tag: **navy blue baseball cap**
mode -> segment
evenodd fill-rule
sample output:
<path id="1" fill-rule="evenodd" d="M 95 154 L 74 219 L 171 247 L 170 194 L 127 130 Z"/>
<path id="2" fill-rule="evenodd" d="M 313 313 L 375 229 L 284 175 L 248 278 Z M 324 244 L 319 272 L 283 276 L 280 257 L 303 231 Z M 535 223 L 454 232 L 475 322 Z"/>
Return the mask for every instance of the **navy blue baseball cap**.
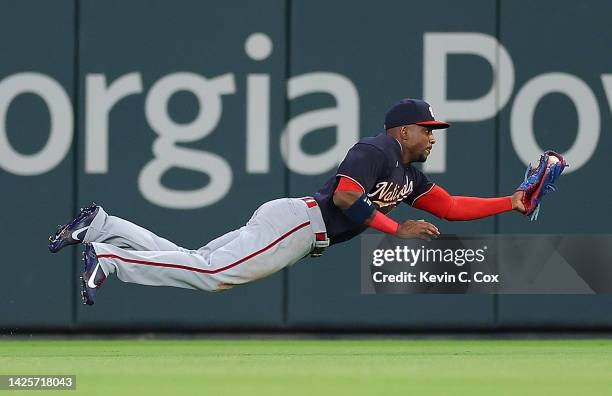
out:
<path id="1" fill-rule="evenodd" d="M 406 98 L 394 105 L 386 114 L 384 128 L 385 130 L 404 125 L 416 124 L 434 129 L 442 129 L 449 128 L 450 124 L 446 122 L 435 120 L 435 118 L 431 107 L 427 102 L 417 99 Z"/>

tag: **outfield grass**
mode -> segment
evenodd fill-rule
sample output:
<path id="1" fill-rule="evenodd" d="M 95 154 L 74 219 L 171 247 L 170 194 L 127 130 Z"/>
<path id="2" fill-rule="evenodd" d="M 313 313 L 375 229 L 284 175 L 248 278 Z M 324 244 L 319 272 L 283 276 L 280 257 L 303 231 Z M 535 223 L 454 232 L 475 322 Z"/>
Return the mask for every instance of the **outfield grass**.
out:
<path id="1" fill-rule="evenodd" d="M 53 394 L 122 395 L 279 395 L 287 396 L 306 395 L 493 395 L 612 395 L 612 340 L 365 340 L 154 340 L 0 341 L 0 374 L 77 374 L 77 391 L 53 391 Z M 11 395 L 28 391 L 10 391 Z"/>

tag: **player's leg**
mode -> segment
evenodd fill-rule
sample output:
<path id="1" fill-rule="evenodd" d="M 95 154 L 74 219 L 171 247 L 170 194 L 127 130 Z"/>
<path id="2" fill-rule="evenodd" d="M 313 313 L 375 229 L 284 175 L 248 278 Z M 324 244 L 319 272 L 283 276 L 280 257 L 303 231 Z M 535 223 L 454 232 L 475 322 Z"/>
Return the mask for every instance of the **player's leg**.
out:
<path id="1" fill-rule="evenodd" d="M 198 250 L 199 251 L 208 250 L 212 251 L 217 249 L 227 244 L 238 237 L 245 226 L 244 226 L 239 229 L 231 231 L 211 241 L 206 245 Z"/>
<path id="2" fill-rule="evenodd" d="M 82 242 L 93 242 L 109 244 L 129 250 L 148 251 L 188 251 L 173 242 L 159 236 L 147 229 L 119 217 L 108 215 L 101 206 L 99 210 L 86 233 Z"/>
<path id="3" fill-rule="evenodd" d="M 165 238 L 159 236 L 149 230 L 135 224 L 119 217 L 109 215 L 100 207 L 100 212 L 92 222 L 90 228 L 85 235 L 83 242 L 94 242 L 110 244 L 127 250 L 148 251 L 192 251 L 188 249 L 179 246 Z M 229 242 L 238 236 L 240 230 L 235 230 L 222 235 L 209 243 L 209 245 L 213 246 L 221 246 Z"/>
<path id="4" fill-rule="evenodd" d="M 213 241 L 199 250 L 167 251 L 133 251 L 102 243 L 92 243 L 96 259 L 105 275 L 116 273 L 119 279 L 123 281 L 147 285 L 179 287 L 210 291 L 222 290 L 267 276 L 297 261 L 306 255 L 312 248 L 314 240 L 314 233 L 311 227 L 305 204 L 296 200 L 285 199 L 268 202 L 261 207 L 244 227 Z"/>
<path id="5" fill-rule="evenodd" d="M 54 253 L 69 245 L 88 242 L 108 243 L 125 249 L 138 250 L 183 250 L 185 249 L 168 240 L 138 225 L 118 217 L 108 215 L 102 207 L 95 204 L 84 209 L 71 221 L 65 225 L 59 227 L 55 234 L 50 237 L 49 250 Z"/>
<path id="6" fill-rule="evenodd" d="M 314 241 L 314 232 L 311 225 L 306 204 L 302 201 L 297 199 L 278 199 L 264 204 L 257 210 L 247 224 L 239 230 L 238 236 L 232 240 L 227 239 L 224 244 L 219 244 L 216 239 L 199 250 L 200 253 L 209 257 L 209 261 L 216 270 L 214 276 L 218 289 L 226 289 L 269 276 L 285 267 L 293 264 L 305 256 L 312 250 Z"/>

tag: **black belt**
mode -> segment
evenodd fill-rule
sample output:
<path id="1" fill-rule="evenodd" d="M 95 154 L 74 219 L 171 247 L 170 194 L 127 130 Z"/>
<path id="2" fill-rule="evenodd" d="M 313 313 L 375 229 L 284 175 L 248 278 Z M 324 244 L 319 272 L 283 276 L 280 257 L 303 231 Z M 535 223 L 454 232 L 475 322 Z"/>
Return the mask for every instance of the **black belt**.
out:
<path id="1" fill-rule="evenodd" d="M 325 249 L 329 246 L 330 242 L 326 232 L 315 233 L 315 240 L 314 245 L 312 249 L 309 254 L 312 257 L 320 257 L 323 253 Z M 308 208 L 316 207 L 318 204 L 315 199 L 311 197 L 301 198 L 307 204 Z"/>

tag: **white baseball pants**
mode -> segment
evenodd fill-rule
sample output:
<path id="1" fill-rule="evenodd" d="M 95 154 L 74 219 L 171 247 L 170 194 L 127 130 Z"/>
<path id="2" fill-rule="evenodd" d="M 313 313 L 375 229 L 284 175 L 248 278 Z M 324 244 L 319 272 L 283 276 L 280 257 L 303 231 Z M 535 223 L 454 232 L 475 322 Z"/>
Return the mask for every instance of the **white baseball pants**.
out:
<path id="1" fill-rule="evenodd" d="M 85 236 L 84 242 L 91 242 L 97 255 L 101 267 L 107 275 L 115 273 L 121 281 L 156 286 L 170 286 L 210 291 L 220 291 L 270 275 L 308 255 L 314 246 L 316 233 L 325 232 L 325 226 L 318 206 L 311 207 L 301 198 L 284 198 L 267 202 L 258 208 L 245 226 L 221 236 L 196 250 L 186 249 L 143 228 L 128 221 L 108 214 L 101 207 Z"/>

